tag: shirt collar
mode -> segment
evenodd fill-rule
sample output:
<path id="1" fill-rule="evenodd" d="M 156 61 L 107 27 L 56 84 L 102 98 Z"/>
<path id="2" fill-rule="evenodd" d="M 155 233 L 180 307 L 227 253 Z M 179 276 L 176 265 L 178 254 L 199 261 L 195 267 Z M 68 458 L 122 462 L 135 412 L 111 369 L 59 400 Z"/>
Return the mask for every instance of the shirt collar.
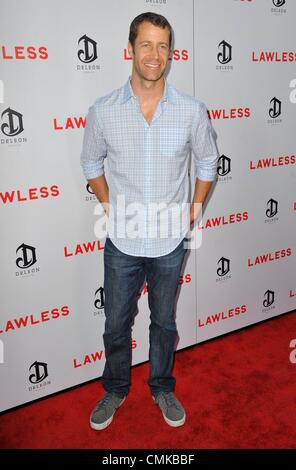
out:
<path id="1" fill-rule="evenodd" d="M 123 91 L 122 95 L 121 104 L 123 104 L 129 100 L 131 98 L 137 99 L 133 91 L 130 80 L 132 80 L 131 79 L 130 75 L 126 83 L 123 87 Z M 161 101 L 168 101 L 174 103 L 172 92 L 170 85 L 167 81 L 168 80 L 164 79 L 164 92 Z"/>

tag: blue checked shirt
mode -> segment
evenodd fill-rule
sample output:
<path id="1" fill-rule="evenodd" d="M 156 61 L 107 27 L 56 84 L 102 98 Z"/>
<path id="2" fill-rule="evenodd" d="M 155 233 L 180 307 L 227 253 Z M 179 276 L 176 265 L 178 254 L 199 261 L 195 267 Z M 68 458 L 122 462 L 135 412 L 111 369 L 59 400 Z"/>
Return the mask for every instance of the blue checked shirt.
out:
<path id="1" fill-rule="evenodd" d="M 150 124 L 148 124 L 141 111 L 139 101 L 133 92 L 129 78 L 125 85 L 105 96 L 98 98 L 88 111 L 81 155 L 81 165 L 86 179 L 92 179 L 105 174 L 109 189 L 109 202 L 113 209 L 114 217 L 109 227 L 108 235 L 117 248 L 127 254 L 135 256 L 156 257 L 167 254 L 174 250 L 190 230 L 189 221 L 189 177 L 188 173 L 191 150 L 195 175 L 200 180 L 213 181 L 216 175 L 218 154 L 205 105 L 199 100 L 176 89 L 165 80 L 164 94 L 160 101 Z M 187 215 L 187 224 L 182 224 L 184 209 Z M 150 207 L 159 208 L 155 213 Z"/>

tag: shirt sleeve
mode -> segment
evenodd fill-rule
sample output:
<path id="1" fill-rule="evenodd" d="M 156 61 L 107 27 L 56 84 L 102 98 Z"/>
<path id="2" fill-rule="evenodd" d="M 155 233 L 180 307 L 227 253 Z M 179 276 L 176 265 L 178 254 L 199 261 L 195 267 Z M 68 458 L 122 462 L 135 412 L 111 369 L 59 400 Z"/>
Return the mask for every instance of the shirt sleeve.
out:
<path id="1" fill-rule="evenodd" d="M 213 130 L 208 116 L 206 107 L 204 103 L 201 103 L 193 123 L 191 137 L 191 147 L 193 154 L 194 172 L 195 170 L 195 178 L 206 181 L 212 181 L 215 179 L 217 170 L 217 164 L 219 156 L 213 134 Z"/>
<path id="2" fill-rule="evenodd" d="M 104 174 L 104 159 L 107 154 L 107 148 L 103 133 L 100 127 L 95 107 L 94 105 L 89 108 L 86 118 L 86 124 L 84 132 L 83 143 L 80 161 L 84 175 L 86 179 L 92 179 Z"/>

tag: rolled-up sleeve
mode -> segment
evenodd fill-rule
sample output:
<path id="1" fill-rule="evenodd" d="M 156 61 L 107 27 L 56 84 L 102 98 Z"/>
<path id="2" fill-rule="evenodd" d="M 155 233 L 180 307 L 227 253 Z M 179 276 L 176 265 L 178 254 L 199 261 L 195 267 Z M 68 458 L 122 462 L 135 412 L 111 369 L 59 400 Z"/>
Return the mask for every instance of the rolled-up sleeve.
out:
<path id="1" fill-rule="evenodd" d="M 84 132 L 82 151 L 80 157 L 80 162 L 86 179 L 92 179 L 104 174 L 104 159 L 107 154 L 107 149 L 106 144 L 96 111 L 95 105 L 92 105 L 89 109 L 86 118 L 86 124 Z"/>
<path id="2" fill-rule="evenodd" d="M 219 156 L 213 134 L 213 130 L 208 116 L 206 107 L 204 103 L 201 103 L 198 109 L 193 122 L 191 133 L 191 147 L 193 155 L 194 168 L 195 172 L 195 178 L 206 181 L 212 181 L 215 179 L 217 170 L 217 164 Z"/>

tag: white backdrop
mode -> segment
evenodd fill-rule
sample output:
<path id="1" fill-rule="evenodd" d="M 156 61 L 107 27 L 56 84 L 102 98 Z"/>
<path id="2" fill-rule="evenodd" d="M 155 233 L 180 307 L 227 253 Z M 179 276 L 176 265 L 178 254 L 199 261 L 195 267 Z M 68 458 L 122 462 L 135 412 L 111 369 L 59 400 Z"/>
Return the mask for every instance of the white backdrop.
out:
<path id="1" fill-rule="evenodd" d="M 0 195 L 1 217 L 1 275 L 0 342 L 1 411 L 100 376 L 104 365 L 103 331 L 104 325 L 103 258 L 104 240 L 97 240 L 94 234 L 96 200 L 82 174 L 79 160 L 87 109 L 97 98 L 121 86 L 130 74 L 131 63 L 126 50 L 129 25 L 134 17 L 144 11 L 156 11 L 167 17 L 176 32 L 168 78 L 173 85 L 205 102 L 217 136 L 217 143 L 221 157 L 216 181 L 199 227 L 204 238 L 200 250 L 192 250 L 182 273 L 176 314 L 180 349 L 295 309 L 296 305 L 295 260 L 296 197 L 295 190 L 295 68 L 296 56 L 293 31 L 296 6 L 294 1 L 262 0 L 87 0 L 83 4 L 77 0 L 42 2 L 35 0 L 1 0 L 0 28 L 1 98 L 0 108 L 1 180 Z M 133 364 L 148 360 L 149 312 L 145 290 L 141 296 L 133 333 Z"/>

